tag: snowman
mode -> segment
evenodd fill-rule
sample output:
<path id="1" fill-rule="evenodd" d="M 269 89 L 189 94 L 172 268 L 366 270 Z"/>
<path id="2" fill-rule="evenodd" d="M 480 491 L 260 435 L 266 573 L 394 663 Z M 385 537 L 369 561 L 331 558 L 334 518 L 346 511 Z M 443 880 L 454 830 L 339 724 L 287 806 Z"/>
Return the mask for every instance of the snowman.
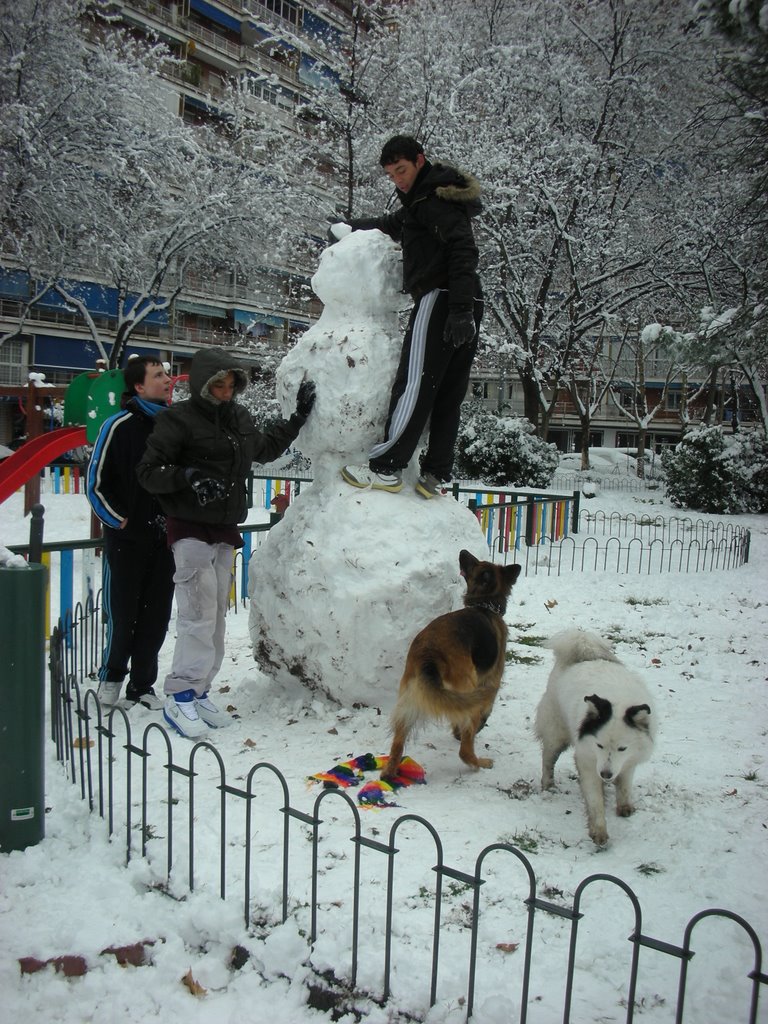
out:
<path id="1" fill-rule="evenodd" d="M 395 700 L 409 642 L 432 618 L 461 606 L 464 587 L 459 575 L 458 552 L 464 547 L 481 559 L 489 556 L 484 536 L 474 515 L 448 495 L 426 502 L 413 491 L 418 459 L 404 474 L 407 486 L 400 494 L 352 488 L 340 479 L 341 466 L 366 462 L 370 446 L 382 437 L 402 341 L 398 314 L 409 299 L 401 293 L 400 249 L 387 237 L 377 230 L 353 232 L 324 251 L 311 286 L 324 305 L 322 315 L 284 359 L 277 371 L 277 392 L 284 415 L 292 411 L 298 384 L 304 379 L 315 380 L 316 404 L 296 443 L 312 462 L 313 483 L 306 485 L 251 558 L 249 576 L 250 632 L 256 663 L 279 686 L 300 682 L 344 707 L 360 704 L 391 709 Z"/>

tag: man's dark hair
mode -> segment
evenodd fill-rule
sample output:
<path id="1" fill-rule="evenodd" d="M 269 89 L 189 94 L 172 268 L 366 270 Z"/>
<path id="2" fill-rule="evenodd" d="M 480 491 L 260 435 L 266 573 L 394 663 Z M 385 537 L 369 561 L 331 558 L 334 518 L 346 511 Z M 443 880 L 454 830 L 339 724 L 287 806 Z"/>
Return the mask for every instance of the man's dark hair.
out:
<path id="1" fill-rule="evenodd" d="M 380 158 L 380 166 L 385 167 L 402 159 L 407 160 L 415 164 L 418 156 L 424 154 L 423 146 L 413 137 L 404 135 L 399 135 L 390 139 L 383 147 Z"/>
<path id="2" fill-rule="evenodd" d="M 136 396 L 136 386 L 144 383 L 148 366 L 163 365 L 159 356 L 147 355 L 129 359 L 124 368 L 123 373 L 125 385 L 125 389 L 121 397 L 121 407 L 125 405 L 130 399 Z"/>

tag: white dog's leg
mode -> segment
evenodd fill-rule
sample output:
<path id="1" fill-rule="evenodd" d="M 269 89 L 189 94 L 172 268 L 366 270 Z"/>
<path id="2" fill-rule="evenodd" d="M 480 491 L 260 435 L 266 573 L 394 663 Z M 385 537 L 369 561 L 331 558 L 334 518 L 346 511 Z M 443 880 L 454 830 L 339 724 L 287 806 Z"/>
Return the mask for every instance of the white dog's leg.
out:
<path id="1" fill-rule="evenodd" d="M 548 790 L 554 787 L 554 767 L 565 746 L 554 746 L 544 743 L 542 750 L 542 767 L 541 786 L 542 790 Z"/>
<path id="2" fill-rule="evenodd" d="M 632 803 L 632 785 L 635 765 L 629 765 L 624 768 L 615 781 L 616 795 L 616 812 L 618 816 L 629 816 L 634 813 L 634 807 Z"/>
<path id="3" fill-rule="evenodd" d="M 581 787 L 586 806 L 589 836 L 597 846 L 604 846 L 608 840 L 608 835 L 606 821 L 603 783 L 596 770 L 594 758 L 581 756 L 577 752 L 575 760 Z"/>

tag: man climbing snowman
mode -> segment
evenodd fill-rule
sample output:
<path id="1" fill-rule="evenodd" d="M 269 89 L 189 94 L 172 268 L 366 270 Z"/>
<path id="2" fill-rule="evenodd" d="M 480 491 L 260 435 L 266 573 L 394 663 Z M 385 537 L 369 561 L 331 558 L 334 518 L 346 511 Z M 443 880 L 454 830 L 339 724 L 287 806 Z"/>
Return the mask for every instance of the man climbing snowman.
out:
<path id="1" fill-rule="evenodd" d="M 413 137 L 400 135 L 386 142 L 379 161 L 387 177 L 394 183 L 401 206 L 395 213 L 377 218 L 364 218 L 333 224 L 329 232 L 336 241 L 352 230 L 378 229 L 401 244 L 403 256 L 403 291 L 409 293 L 414 300 L 392 389 L 384 439 L 371 448 L 368 466 L 344 465 L 340 474 L 351 486 L 397 492 L 403 488 L 402 472 L 410 461 L 429 420 L 428 446 L 422 457 L 416 491 L 428 500 L 443 492 L 443 485 L 451 480 L 455 445 L 460 423 L 460 406 L 466 394 L 483 311 L 482 291 L 477 273 L 478 255 L 470 219 L 481 212 L 480 189 L 477 179 L 448 165 L 427 161 L 422 145 Z"/>

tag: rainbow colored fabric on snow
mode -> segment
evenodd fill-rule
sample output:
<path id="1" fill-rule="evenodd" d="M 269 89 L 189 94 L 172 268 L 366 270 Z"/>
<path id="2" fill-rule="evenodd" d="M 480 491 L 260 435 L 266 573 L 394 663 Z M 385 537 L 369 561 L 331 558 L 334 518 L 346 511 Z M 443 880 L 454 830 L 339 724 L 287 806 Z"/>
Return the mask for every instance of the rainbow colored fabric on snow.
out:
<path id="1" fill-rule="evenodd" d="M 388 798 L 401 788 L 415 784 L 422 784 L 426 782 L 424 769 L 412 759 L 406 756 L 402 760 L 395 778 L 390 782 L 374 779 L 364 782 L 365 772 L 384 770 L 388 762 L 388 756 L 377 756 L 369 753 L 336 765 L 326 772 L 317 773 L 308 777 L 309 783 L 322 782 L 325 788 L 343 788 L 356 787 L 363 783 L 357 795 L 358 804 L 363 808 L 386 807 L 397 807 L 396 803 Z"/>

